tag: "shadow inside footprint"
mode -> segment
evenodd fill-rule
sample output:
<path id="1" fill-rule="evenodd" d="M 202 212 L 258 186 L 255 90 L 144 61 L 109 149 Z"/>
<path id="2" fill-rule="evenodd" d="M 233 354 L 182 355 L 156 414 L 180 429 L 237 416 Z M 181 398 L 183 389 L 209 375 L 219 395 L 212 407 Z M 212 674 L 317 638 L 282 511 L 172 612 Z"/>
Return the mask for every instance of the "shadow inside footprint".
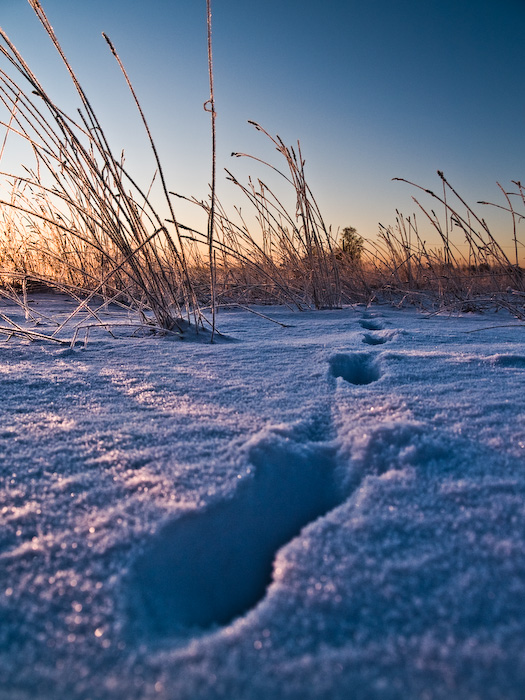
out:
<path id="1" fill-rule="evenodd" d="M 366 385 L 376 381 L 381 377 L 381 372 L 377 361 L 372 355 L 365 353 L 355 353 L 351 354 L 337 354 L 331 357 L 329 361 L 331 374 L 336 378 L 339 377 L 352 384 L 357 385 Z"/>
<path id="2" fill-rule="evenodd" d="M 254 475 L 243 480 L 230 500 L 211 505 L 203 511 L 191 512 L 166 525 L 156 536 L 134 565 L 135 612 L 154 635 L 170 635 L 189 627 L 206 628 L 227 623 L 252 608 L 264 595 L 272 577 L 272 563 L 276 552 L 307 524 L 342 502 L 342 495 L 336 479 L 334 450 L 326 444 L 312 443 L 302 444 L 273 434 L 271 439 L 265 438 L 250 449 L 249 458 L 255 469 Z"/>
<path id="3" fill-rule="evenodd" d="M 388 340 L 388 338 L 380 336 L 375 336 L 371 334 L 365 334 L 363 337 L 363 343 L 374 346 L 374 345 L 378 345 L 385 344 Z"/>
<path id="4" fill-rule="evenodd" d="M 383 324 L 379 321 L 370 319 L 370 320 L 363 319 L 359 321 L 359 323 L 363 329 L 374 331 L 381 330 L 383 329 Z"/>

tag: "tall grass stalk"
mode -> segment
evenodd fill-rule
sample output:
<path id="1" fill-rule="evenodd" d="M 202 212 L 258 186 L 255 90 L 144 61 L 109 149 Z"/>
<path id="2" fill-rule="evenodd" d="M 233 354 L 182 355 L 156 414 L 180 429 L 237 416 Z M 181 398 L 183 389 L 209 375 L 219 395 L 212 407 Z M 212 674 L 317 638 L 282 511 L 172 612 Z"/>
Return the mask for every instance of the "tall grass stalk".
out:
<path id="1" fill-rule="evenodd" d="M 212 49 L 212 25 L 211 0 L 206 0 L 207 18 L 207 41 L 208 67 L 210 94 L 209 99 L 205 105 L 205 109 L 210 112 L 211 118 L 211 135 L 212 165 L 210 193 L 210 206 L 208 220 L 208 248 L 210 279 L 212 322 L 212 332 L 211 341 L 213 342 L 215 332 L 216 318 L 216 285 L 215 262 L 214 238 L 216 196 L 216 116 L 214 90 L 213 54 Z"/>

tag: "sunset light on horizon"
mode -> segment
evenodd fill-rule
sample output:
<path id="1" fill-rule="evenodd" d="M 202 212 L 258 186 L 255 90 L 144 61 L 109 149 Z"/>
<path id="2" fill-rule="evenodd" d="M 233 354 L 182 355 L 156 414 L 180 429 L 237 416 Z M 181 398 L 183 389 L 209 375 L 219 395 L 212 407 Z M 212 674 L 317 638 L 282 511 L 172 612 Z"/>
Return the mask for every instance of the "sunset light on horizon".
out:
<path id="1" fill-rule="evenodd" d="M 496 209 L 475 204 L 479 200 L 505 204 L 496 182 L 512 191 L 511 181 L 523 178 L 525 97 L 521 86 L 523 2 L 470 2 L 338 2 L 328 3 L 271 0 L 263 5 L 231 0 L 213 3 L 213 33 L 218 145 L 218 195 L 228 209 L 245 204 L 223 174 L 224 167 L 240 177 L 270 178 L 268 172 L 253 163 L 231 158 L 231 152 L 246 152 L 281 166 L 270 144 L 246 122 L 254 120 L 290 145 L 300 140 L 310 184 L 326 221 L 334 230 L 350 225 L 367 238 L 375 237 L 379 224 L 394 224 L 397 210 L 407 216 L 418 210 L 411 197 L 422 194 L 392 178 L 402 177 L 439 193 L 441 183 L 435 172 L 439 169 L 469 203 L 495 226 L 510 256 L 512 222 Z M 205 2 L 185 1 L 67 3 L 63 0 L 47 0 L 42 4 L 117 153 L 124 149 L 127 166 L 147 185 L 155 169 L 140 121 L 118 69 L 100 34 L 104 31 L 112 39 L 128 71 L 152 129 L 171 191 L 199 199 L 207 198 L 210 178 L 209 116 L 202 108 L 208 96 Z M 26 0 L 4 0 L 1 24 L 59 106 L 72 113 L 79 107 L 66 73 Z M 9 138 L 2 168 L 17 173 L 24 159 L 14 138 Z M 202 226 L 194 210 L 177 201 L 181 222 Z"/>

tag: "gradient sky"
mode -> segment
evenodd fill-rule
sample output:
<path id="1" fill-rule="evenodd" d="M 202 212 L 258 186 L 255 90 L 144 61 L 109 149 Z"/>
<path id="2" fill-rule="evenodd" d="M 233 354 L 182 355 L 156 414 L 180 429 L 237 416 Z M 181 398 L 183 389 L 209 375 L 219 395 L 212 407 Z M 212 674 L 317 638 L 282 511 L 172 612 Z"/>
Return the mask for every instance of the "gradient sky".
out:
<path id="1" fill-rule="evenodd" d="M 496 184 L 525 178 L 525 89 L 523 85 L 525 0 L 365 0 L 263 0 L 214 0 L 212 4 L 220 195 L 228 207 L 235 201 L 247 207 L 221 173 L 225 166 L 243 178 L 249 172 L 271 181 L 267 172 L 254 164 L 229 157 L 232 151 L 246 151 L 279 164 L 277 153 L 246 121 L 251 118 L 290 144 L 300 139 L 310 184 L 327 221 L 334 229 L 353 224 L 363 236 L 375 236 L 379 223 L 394 223 L 396 208 L 409 215 L 416 209 L 410 197 L 419 193 L 392 177 L 404 177 L 439 192 L 438 168 L 469 201 L 488 200 L 503 203 Z M 210 177 L 210 125 L 202 104 L 208 98 L 205 0 L 91 0 L 87 2 L 43 0 L 44 9 L 108 132 L 115 151 L 125 148 L 128 165 L 147 182 L 155 169 L 130 98 L 100 33 L 104 30 L 114 41 L 142 102 L 166 169 L 170 190 L 205 198 Z M 26 0 L 1 0 L 0 22 L 59 104 L 68 108 L 76 106 L 65 75 Z M 17 162 L 12 144 L 8 162 Z M 190 215 L 184 209 L 179 217 L 184 223 Z M 478 207 L 490 221 L 491 211 Z M 510 246 L 510 233 L 501 239 Z"/>

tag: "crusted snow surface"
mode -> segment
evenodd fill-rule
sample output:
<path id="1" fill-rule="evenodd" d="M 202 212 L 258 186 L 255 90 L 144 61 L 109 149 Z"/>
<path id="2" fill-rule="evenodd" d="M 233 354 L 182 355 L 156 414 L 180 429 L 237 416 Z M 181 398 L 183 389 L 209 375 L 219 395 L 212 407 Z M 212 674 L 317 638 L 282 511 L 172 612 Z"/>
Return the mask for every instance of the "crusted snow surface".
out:
<path id="1" fill-rule="evenodd" d="M 525 328 L 503 315 L 425 316 L 415 310 L 354 307 L 332 311 L 296 313 L 277 307 L 263 311 L 291 327 L 282 328 L 245 311 L 220 312 L 219 323 L 227 338 L 215 344 L 154 337 L 110 337 L 104 330 L 92 331 L 88 344 L 68 350 L 46 343 L 12 339 L 0 348 L 0 700 L 187 700 L 348 699 L 523 698 L 525 683 Z M 68 301 L 35 295 L 32 303 L 40 312 Z"/>

